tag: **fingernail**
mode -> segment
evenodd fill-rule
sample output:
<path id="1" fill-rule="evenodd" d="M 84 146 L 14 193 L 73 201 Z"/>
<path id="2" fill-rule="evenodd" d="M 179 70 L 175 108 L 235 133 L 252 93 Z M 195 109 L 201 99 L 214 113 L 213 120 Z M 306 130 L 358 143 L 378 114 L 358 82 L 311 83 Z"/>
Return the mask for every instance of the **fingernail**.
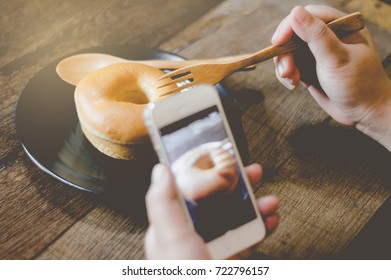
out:
<path id="1" fill-rule="evenodd" d="M 152 182 L 155 183 L 160 183 L 164 182 L 168 178 L 165 166 L 161 164 L 157 164 L 153 169 L 152 176 Z"/>
<path id="2" fill-rule="evenodd" d="M 282 77 L 283 77 L 284 72 L 285 74 L 286 67 L 284 61 L 285 60 L 283 60 L 279 62 L 277 66 L 277 71 L 279 76 Z"/>
<path id="3" fill-rule="evenodd" d="M 295 87 L 294 83 L 293 85 L 293 80 L 288 78 L 284 78 L 286 79 L 283 79 L 283 83 L 285 87 L 286 87 L 290 90 L 293 90 Z"/>
<path id="4" fill-rule="evenodd" d="M 278 40 L 279 36 L 280 35 L 278 30 L 276 30 L 272 37 L 271 42 L 274 43 Z"/>

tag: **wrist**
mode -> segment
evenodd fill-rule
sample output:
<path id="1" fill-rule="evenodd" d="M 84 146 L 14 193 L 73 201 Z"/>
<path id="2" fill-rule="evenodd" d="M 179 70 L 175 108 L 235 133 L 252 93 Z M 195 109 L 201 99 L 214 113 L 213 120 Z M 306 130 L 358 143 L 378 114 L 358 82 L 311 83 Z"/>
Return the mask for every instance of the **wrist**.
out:
<path id="1" fill-rule="evenodd" d="M 376 141 L 382 145 L 391 152 L 391 81 L 387 77 L 382 84 L 378 87 L 381 92 L 380 96 L 381 96 L 376 104 L 374 104 L 367 114 L 356 124 L 356 128 Z"/>

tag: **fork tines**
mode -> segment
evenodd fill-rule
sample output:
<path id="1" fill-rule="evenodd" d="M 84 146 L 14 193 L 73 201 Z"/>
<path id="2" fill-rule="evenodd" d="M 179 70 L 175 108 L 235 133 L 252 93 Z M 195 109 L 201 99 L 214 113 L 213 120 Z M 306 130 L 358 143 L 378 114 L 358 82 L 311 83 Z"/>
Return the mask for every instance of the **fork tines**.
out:
<path id="1" fill-rule="evenodd" d="M 156 88 L 160 90 L 161 92 L 160 96 L 167 95 L 172 93 L 177 92 L 190 86 L 194 81 L 191 71 L 182 71 L 185 69 L 178 69 L 174 71 L 169 73 L 168 73 L 157 79 Z"/>

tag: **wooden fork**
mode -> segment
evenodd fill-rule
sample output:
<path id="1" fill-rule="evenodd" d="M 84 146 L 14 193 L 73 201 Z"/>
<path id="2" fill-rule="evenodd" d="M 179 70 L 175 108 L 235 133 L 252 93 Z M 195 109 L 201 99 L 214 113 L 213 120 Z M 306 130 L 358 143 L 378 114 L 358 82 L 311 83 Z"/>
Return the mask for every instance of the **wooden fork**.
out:
<path id="1" fill-rule="evenodd" d="M 160 77 L 157 81 L 156 88 L 158 89 L 160 97 L 161 96 L 173 93 L 201 83 L 216 84 L 230 74 L 248 66 L 253 65 L 277 56 L 294 51 L 306 44 L 295 35 L 292 39 L 284 44 L 277 46 L 271 46 L 248 56 L 235 61 L 218 63 L 201 63 L 181 68 Z M 364 28 L 365 24 L 361 13 L 356 12 L 330 22 L 326 25 L 340 38 L 345 37 Z"/>

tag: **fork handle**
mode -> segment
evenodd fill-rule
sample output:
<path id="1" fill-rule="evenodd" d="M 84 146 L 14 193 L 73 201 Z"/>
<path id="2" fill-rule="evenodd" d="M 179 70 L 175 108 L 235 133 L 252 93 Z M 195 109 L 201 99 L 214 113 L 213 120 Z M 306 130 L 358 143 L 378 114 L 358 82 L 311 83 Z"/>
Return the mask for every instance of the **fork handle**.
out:
<path id="1" fill-rule="evenodd" d="M 281 45 L 271 46 L 260 51 L 255 53 L 247 59 L 243 60 L 244 64 L 240 68 L 244 67 L 264 61 L 276 56 L 282 55 L 296 50 L 306 44 L 305 42 L 300 39 L 296 34 L 292 39 L 285 43 Z M 362 14 L 360 12 L 356 12 L 340 18 L 327 23 L 327 26 L 336 34 L 338 38 L 342 38 L 352 34 L 364 28 L 365 24 Z"/>

